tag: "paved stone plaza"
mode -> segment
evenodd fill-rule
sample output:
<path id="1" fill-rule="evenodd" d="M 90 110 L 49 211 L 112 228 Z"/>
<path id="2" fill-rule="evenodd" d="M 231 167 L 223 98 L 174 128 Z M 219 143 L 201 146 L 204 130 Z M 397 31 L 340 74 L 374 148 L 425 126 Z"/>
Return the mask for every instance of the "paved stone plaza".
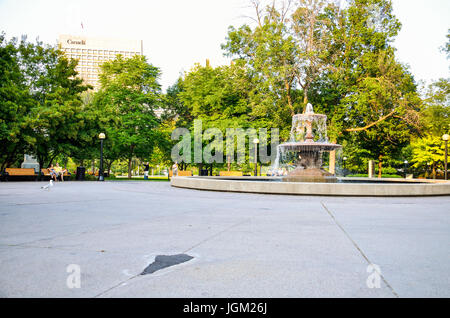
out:
<path id="1" fill-rule="evenodd" d="M 0 182 L 0 297 L 398 297 L 450 297 L 450 197 L 402 198 L 367 198 L 288 196 L 210 192 L 172 188 L 168 182 L 117 181 L 113 182 L 57 182 L 50 192 L 39 189 L 47 182 Z M 139 275 L 160 255 L 171 255 L 184 254 L 194 257 L 186 262 L 159 270 L 147 275 Z M 68 269 L 69 264 L 78 264 L 81 271 L 81 288 L 67 288 Z M 376 282 L 375 272 L 367 268 L 371 262 L 381 269 L 380 288 L 369 288 L 366 281 Z"/>

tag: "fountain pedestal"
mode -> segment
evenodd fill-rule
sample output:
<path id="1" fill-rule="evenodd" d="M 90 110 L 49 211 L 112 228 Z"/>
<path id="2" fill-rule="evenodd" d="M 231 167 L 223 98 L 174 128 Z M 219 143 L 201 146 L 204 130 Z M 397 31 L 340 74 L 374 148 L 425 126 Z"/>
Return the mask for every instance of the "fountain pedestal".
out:
<path id="1" fill-rule="evenodd" d="M 282 178 L 283 181 L 288 182 L 337 182 L 336 176 L 322 169 L 317 168 L 305 169 L 298 167 L 292 171 L 286 176 Z"/>

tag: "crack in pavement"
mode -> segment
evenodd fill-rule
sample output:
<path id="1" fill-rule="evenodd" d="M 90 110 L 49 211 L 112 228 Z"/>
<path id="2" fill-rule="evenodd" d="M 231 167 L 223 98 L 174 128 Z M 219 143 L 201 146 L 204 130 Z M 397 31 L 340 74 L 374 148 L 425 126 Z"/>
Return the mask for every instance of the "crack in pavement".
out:
<path id="1" fill-rule="evenodd" d="M 182 252 L 182 254 L 184 254 L 198 246 L 220 235 L 229 230 L 247 222 L 251 220 L 251 218 L 249 218 L 237 223 L 233 225 L 206 238 Z M 142 276 L 140 272 L 139 274 L 134 275 L 123 281 L 117 284 L 98 294 L 93 297 L 97 298 L 120 286 L 124 284 L 125 284 L 131 280 L 136 278 Z"/>
<path id="2" fill-rule="evenodd" d="M 320 202 L 323 207 L 329 216 L 331 217 L 334 222 L 340 229 L 350 241 L 359 252 L 368 264 L 371 265 L 373 264 L 369 259 L 368 257 L 358 245 L 352 238 L 345 230 L 343 227 L 337 220 L 333 214 L 326 206 L 323 202 Z M 378 273 L 383 281 L 390 290 L 395 297 L 400 298 L 398 294 L 388 282 L 384 276 L 379 272 Z"/>

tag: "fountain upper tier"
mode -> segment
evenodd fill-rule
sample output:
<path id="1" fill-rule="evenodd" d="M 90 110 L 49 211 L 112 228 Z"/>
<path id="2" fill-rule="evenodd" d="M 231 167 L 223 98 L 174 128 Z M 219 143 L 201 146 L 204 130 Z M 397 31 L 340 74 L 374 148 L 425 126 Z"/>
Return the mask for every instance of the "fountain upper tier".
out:
<path id="1" fill-rule="evenodd" d="M 312 105 L 308 104 L 304 113 L 300 114 L 294 115 L 292 121 L 292 126 L 289 141 L 280 145 L 285 149 L 289 151 L 315 151 L 313 150 L 331 151 L 341 147 L 340 145 L 332 144 L 328 142 L 327 133 L 327 116 L 323 114 L 315 114 Z"/>

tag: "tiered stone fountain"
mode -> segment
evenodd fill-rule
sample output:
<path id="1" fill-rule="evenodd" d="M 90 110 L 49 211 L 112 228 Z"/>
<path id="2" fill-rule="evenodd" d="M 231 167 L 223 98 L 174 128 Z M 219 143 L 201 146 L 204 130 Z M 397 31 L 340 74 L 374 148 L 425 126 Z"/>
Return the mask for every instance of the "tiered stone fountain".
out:
<path id="1" fill-rule="evenodd" d="M 283 177 L 283 181 L 294 182 L 336 182 L 337 178 L 331 173 L 322 169 L 322 163 L 323 153 L 332 151 L 342 147 L 341 145 L 329 143 L 327 136 L 327 123 L 326 125 L 327 116 L 322 114 L 315 114 L 312 105 L 308 104 L 304 113 L 293 116 L 290 141 L 279 145 L 276 166 L 279 166 L 279 161 L 289 156 L 294 156 L 294 161 L 295 169 L 289 172 L 288 175 Z"/>

